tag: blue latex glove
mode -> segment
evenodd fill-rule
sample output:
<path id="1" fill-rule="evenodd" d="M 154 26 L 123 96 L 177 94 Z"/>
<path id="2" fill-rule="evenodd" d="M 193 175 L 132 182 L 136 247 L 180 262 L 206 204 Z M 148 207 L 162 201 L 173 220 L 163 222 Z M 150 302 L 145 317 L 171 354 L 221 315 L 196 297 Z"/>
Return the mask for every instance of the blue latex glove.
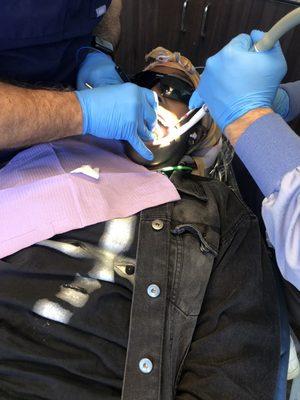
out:
<path id="1" fill-rule="evenodd" d="M 223 131 L 231 123 L 249 111 L 256 108 L 263 107 L 272 107 L 273 102 L 279 85 L 287 70 L 286 62 L 279 43 L 272 49 L 266 52 L 259 52 L 251 51 L 253 44 L 263 37 L 263 32 L 257 31 L 253 31 L 250 36 L 245 34 L 241 34 L 235 38 L 217 54 L 207 60 L 206 66 L 197 89 L 190 101 L 190 108 L 200 107 L 205 102 L 211 114 L 215 121 Z"/>
<path id="2" fill-rule="evenodd" d="M 137 152 L 143 157 L 148 160 L 154 159 L 152 153 L 142 141 L 153 140 L 152 131 L 156 123 L 156 111 L 158 106 L 156 98 L 153 91 L 138 86 L 131 83 L 123 83 L 125 84 L 113 85 L 79 91 L 75 92 L 81 105 L 83 116 L 83 135 L 88 133 L 101 138 L 109 139 L 124 140 L 128 141 Z"/>
<path id="3" fill-rule="evenodd" d="M 279 87 L 276 94 L 272 107 L 275 113 L 278 113 L 284 119 L 286 119 L 288 115 L 289 111 L 290 103 L 289 97 L 287 93 L 283 88 Z"/>
<path id="4" fill-rule="evenodd" d="M 115 84 L 123 83 L 122 79 L 116 71 L 114 66 L 116 66 L 111 57 L 99 51 L 95 51 L 88 54 L 80 66 L 79 71 L 77 77 L 77 89 L 80 90 L 86 89 L 85 83 L 90 84 L 93 88 L 97 87 Z"/>

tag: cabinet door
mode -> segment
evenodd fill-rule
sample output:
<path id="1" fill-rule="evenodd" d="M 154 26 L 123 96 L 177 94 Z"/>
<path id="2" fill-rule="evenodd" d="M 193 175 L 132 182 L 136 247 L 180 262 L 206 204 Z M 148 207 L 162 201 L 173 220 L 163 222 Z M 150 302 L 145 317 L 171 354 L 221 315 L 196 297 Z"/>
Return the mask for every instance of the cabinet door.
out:
<path id="1" fill-rule="evenodd" d="M 173 51 L 179 51 L 191 59 L 195 65 L 204 65 L 207 58 L 217 52 L 231 40 L 236 35 L 243 32 L 250 33 L 252 29 L 268 30 L 283 16 L 298 6 L 277 0 L 133 0 L 123 0 L 122 31 L 120 48 L 117 57 L 118 62 L 122 65 L 126 72 L 130 74 L 137 72 L 143 67 L 145 54 L 155 47 L 163 46 Z M 288 62 L 289 70 L 286 80 L 295 80 L 300 79 L 300 26 L 286 34 L 281 41 Z"/>
<path id="2" fill-rule="evenodd" d="M 261 0 L 255 0 L 254 2 L 253 9 L 248 22 L 248 32 L 255 27 L 264 31 L 268 30 L 281 18 L 291 11 L 297 8 L 298 6 L 276 0 L 266 0 L 262 3 Z M 288 73 L 285 79 L 287 81 L 291 81 L 300 79 L 300 27 L 298 26 L 284 35 L 280 42 L 287 60 L 288 66 Z"/>
<path id="3" fill-rule="evenodd" d="M 218 51 L 229 42 L 232 38 L 240 33 L 249 33 L 254 29 L 259 29 L 265 31 L 269 30 L 279 19 L 297 7 L 296 5 L 291 4 L 277 0 L 206 0 L 209 10 L 206 22 L 206 37 L 202 38 L 202 45 L 198 53 L 198 58 L 204 63 L 207 58 Z M 281 42 L 285 56 L 286 56 L 289 68 L 288 74 L 285 80 L 293 80 L 300 79 L 300 28 L 298 27 L 287 33 L 282 39 Z"/>
<path id="4" fill-rule="evenodd" d="M 231 40 L 235 36 L 241 32 L 245 31 L 248 18 L 251 11 L 253 0 L 205 0 L 199 26 L 198 31 L 198 36 L 196 40 L 198 44 L 197 54 L 193 57 L 201 64 L 205 64 L 206 59 L 217 52 Z"/>
<path id="5" fill-rule="evenodd" d="M 206 41 L 205 40 L 207 33 L 208 19 L 210 15 L 210 3 L 207 3 L 207 0 L 188 0 L 185 15 L 182 13 L 182 20 L 179 37 L 176 50 L 181 52 L 185 56 L 189 58 L 193 62 L 195 66 L 202 66 L 205 56 Z"/>
<path id="6" fill-rule="evenodd" d="M 122 22 L 122 30 L 120 47 L 117 55 L 117 59 L 127 73 L 131 74 L 140 70 L 144 65 L 145 54 L 154 48 L 160 45 L 171 49 L 175 49 L 178 42 L 178 34 L 180 27 L 180 22 L 183 0 L 125 0 L 123 3 Z"/>

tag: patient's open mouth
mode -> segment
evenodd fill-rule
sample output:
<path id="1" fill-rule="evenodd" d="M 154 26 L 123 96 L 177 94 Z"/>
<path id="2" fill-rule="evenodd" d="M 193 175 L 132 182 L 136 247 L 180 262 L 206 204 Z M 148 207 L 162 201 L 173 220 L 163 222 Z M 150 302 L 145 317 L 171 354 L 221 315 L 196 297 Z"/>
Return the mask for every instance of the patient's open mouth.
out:
<path id="1" fill-rule="evenodd" d="M 174 114 L 164 108 L 160 106 L 159 105 L 158 112 L 158 121 L 156 126 L 153 132 L 154 136 L 154 139 L 152 143 L 154 145 L 159 145 L 166 141 L 166 138 L 170 135 L 170 131 L 175 127 L 178 122 L 178 117 Z"/>
<path id="2" fill-rule="evenodd" d="M 178 121 L 178 119 L 177 115 L 172 112 L 161 106 L 159 106 L 158 109 L 158 120 L 164 127 L 168 128 L 172 127 L 176 125 Z"/>

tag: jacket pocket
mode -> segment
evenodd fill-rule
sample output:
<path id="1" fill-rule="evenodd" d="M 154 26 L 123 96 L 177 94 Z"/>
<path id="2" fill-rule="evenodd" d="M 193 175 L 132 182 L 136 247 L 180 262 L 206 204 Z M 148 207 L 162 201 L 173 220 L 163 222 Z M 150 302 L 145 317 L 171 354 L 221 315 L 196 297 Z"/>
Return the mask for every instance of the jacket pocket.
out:
<path id="1" fill-rule="evenodd" d="M 176 226 L 172 233 L 176 235 L 180 235 L 186 233 L 190 233 L 197 237 L 199 241 L 200 245 L 200 250 L 203 254 L 207 254 L 209 253 L 216 257 L 218 253 L 216 248 L 215 250 L 213 245 L 209 244 L 207 240 L 205 239 L 205 235 L 197 224 L 183 224 Z"/>
<path id="2" fill-rule="evenodd" d="M 173 304 L 183 313 L 187 316 L 198 316 L 201 309 L 204 296 L 211 272 L 215 257 L 217 253 L 215 248 L 205 240 L 204 232 L 197 226 L 190 224 L 176 226 L 172 231 L 173 235 L 177 236 L 177 256 L 174 260 L 175 264 L 174 269 L 174 276 L 170 298 Z"/>

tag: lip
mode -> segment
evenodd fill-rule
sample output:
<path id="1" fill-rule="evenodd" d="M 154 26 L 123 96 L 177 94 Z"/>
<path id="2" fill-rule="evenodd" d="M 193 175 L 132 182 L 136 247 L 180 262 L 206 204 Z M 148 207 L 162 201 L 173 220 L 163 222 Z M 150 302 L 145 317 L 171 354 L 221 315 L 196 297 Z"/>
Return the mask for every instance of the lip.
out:
<path id="1" fill-rule="evenodd" d="M 170 146 L 172 142 L 173 142 L 177 141 L 180 136 L 177 131 L 177 129 L 167 129 L 164 127 L 161 128 L 165 130 L 164 135 L 159 137 L 155 137 L 154 140 L 144 142 L 149 147 L 153 149 L 161 149 Z"/>

